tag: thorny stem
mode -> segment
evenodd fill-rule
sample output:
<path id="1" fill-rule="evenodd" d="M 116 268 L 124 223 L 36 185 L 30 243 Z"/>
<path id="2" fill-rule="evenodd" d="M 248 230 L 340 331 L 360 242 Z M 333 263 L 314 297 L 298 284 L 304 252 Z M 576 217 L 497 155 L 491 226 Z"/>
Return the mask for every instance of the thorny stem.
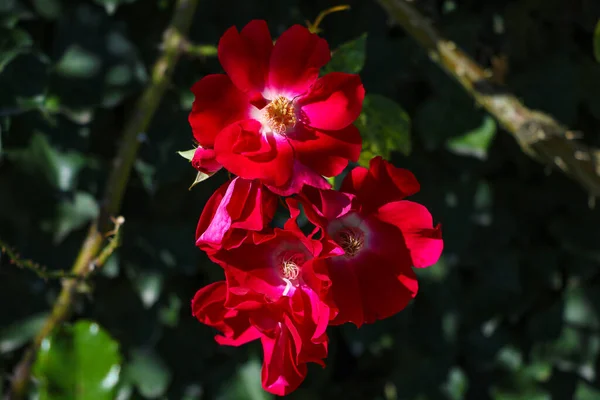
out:
<path id="1" fill-rule="evenodd" d="M 18 254 L 8 245 L 0 239 L 0 265 L 2 265 L 2 256 L 6 254 L 9 263 L 19 268 L 29 270 L 35 273 L 40 278 L 45 280 L 54 279 L 73 278 L 77 278 L 77 275 L 64 271 L 47 271 L 47 267 L 29 259 L 24 259 Z"/>
<path id="2" fill-rule="evenodd" d="M 100 251 L 106 235 L 111 233 L 111 217 L 118 213 L 141 140 L 141 136 L 146 130 L 170 82 L 173 71 L 181 53 L 184 37 L 189 30 L 198 0 L 178 0 L 174 7 L 172 19 L 163 36 L 162 53 L 156 61 L 152 70 L 151 81 L 142 94 L 124 129 L 122 143 L 114 162 L 105 190 L 99 217 L 91 227 L 72 268 L 71 273 L 84 278 L 98 265 L 106 261 L 112 250 Z M 64 280 L 62 289 L 50 315 L 14 370 L 10 392 L 7 398 L 13 400 L 22 399 L 26 394 L 30 378 L 32 363 L 43 340 L 70 315 L 77 290 L 77 280 Z M 108 246 L 114 243 L 114 248 L 119 244 L 114 239 Z M 113 223 L 118 226 L 121 219 L 115 219 Z"/>
<path id="3" fill-rule="evenodd" d="M 547 114 L 527 108 L 517 97 L 504 89 L 498 90 L 489 79 L 491 74 L 479 65 L 452 42 L 440 35 L 426 18 L 405 0 L 377 0 L 386 11 L 393 21 L 399 24 L 423 47 L 429 52 L 429 57 L 449 74 L 515 138 L 524 152 L 541 163 L 557 167 L 566 175 L 579 183 L 590 194 L 590 206 L 593 206 L 593 200 L 600 195 L 600 151 L 575 140 L 579 136 L 574 132 L 569 130 Z"/>
<path id="4" fill-rule="evenodd" d="M 47 267 L 28 259 L 24 259 L 1 240 L 0 241 L 0 256 L 5 253 L 9 260 L 9 263 L 18 267 L 18 268 L 31 270 L 40 278 L 45 280 L 52 279 L 72 279 L 81 280 L 87 277 L 82 274 L 78 274 L 71 272 L 67 272 L 63 270 L 57 271 L 47 271 Z M 89 267 L 91 272 L 95 269 L 100 267 L 105 264 L 108 259 L 120 244 L 120 228 L 125 222 L 124 217 L 120 216 L 117 218 L 110 218 L 114 224 L 114 229 L 104 235 L 108 238 L 108 244 L 103 248 L 98 257 L 91 262 Z"/>

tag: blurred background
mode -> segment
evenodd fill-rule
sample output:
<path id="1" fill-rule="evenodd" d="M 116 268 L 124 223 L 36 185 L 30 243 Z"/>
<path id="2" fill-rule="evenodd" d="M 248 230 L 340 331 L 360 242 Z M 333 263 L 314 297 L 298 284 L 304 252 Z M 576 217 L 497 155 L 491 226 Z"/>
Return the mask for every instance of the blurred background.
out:
<path id="1" fill-rule="evenodd" d="M 330 352 L 325 370 L 311 364 L 306 381 L 290 399 L 495 399 L 600 399 L 600 213 L 590 207 L 586 191 L 567 177 L 531 159 L 454 81 L 429 60 L 427 52 L 391 20 L 376 1 L 282 0 L 200 0 L 188 38 L 196 49 L 182 55 L 148 130 L 138 136 L 142 141 L 120 211 L 126 221 L 121 230 L 122 244 L 92 278 L 81 284 L 70 325 L 57 332 L 51 346 L 45 341 L 35 364 L 31 399 L 270 399 L 260 386 L 261 348 L 257 343 L 238 348 L 219 347 L 213 340 L 215 332 L 191 317 L 190 301 L 197 288 L 223 278 L 221 270 L 193 245 L 196 222 L 207 199 L 228 177 L 224 171 L 188 191 L 196 172 L 177 152 L 194 147 L 187 117 L 193 98 L 188 88 L 205 74 L 221 72 L 215 49 L 222 32 L 234 24 L 240 29 L 251 19 L 266 19 L 275 38 L 292 24 L 312 21 L 323 9 L 347 3 L 352 9 L 327 16 L 321 24 L 322 35 L 336 52 L 328 69 L 360 73 L 369 97 L 358 123 L 365 137 L 365 159 L 377 153 L 414 172 L 423 188 L 413 199 L 426 205 L 443 228 L 445 251 L 438 265 L 418 271 L 421 289 L 416 299 L 402 314 L 358 329 L 350 325 L 330 328 Z M 126 121 L 150 77 L 175 2 L 168 0 L 0 0 L 0 244 L 52 270 L 70 270 L 90 223 L 97 217 L 104 187 Z M 544 111 L 572 129 L 585 132 L 584 142 L 600 146 L 600 65 L 594 58 L 594 29 L 600 17 L 599 0 L 415 0 L 410 3 L 484 67 L 493 70 L 495 79 L 529 106 Z M 62 281 L 42 278 L 0 255 L 0 388 L 7 392 L 16 365 L 57 298 Z"/>

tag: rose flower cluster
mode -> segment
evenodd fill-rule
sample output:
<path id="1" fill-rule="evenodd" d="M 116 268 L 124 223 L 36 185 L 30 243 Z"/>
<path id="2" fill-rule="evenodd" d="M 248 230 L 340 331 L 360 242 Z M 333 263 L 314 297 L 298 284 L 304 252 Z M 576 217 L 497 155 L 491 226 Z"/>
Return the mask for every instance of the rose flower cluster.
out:
<path id="1" fill-rule="evenodd" d="M 339 191 L 332 190 L 325 177 L 334 177 L 359 158 L 362 143 L 360 133 L 353 123 L 360 114 L 365 93 L 359 75 L 335 72 L 319 77 L 319 71 L 331 58 L 327 42 L 301 25 L 293 26 L 283 33 L 274 44 L 266 23 L 255 19 L 239 31 L 234 26 L 226 31 L 218 45 L 219 60 L 226 74 L 207 75 L 191 87 L 195 97 L 189 120 L 197 146 L 190 162 L 198 171 L 209 176 L 224 167 L 233 177 L 216 191 L 208 201 L 201 215 L 196 232 L 196 245 L 224 270 L 225 279 L 199 289 L 192 301 L 193 315 L 201 322 L 221 332 L 215 338 L 220 345 L 238 346 L 259 339 L 263 348 L 262 386 L 265 390 L 276 395 L 285 395 L 296 389 L 305 378 L 309 361 L 323 366 L 328 349 L 327 326 L 349 323 L 359 326 L 392 316 L 402 310 L 418 292 L 418 282 L 412 267 L 427 267 L 437 262 L 443 247 L 439 225 L 434 227 L 430 213 L 424 206 L 405 199 L 419 190 L 419 183 L 411 172 L 395 167 L 380 157 L 373 158 L 368 169 L 358 165 L 347 174 Z M 274 227 L 272 221 L 278 207 L 283 205 L 290 216 L 282 227 Z M 303 211 L 313 228 L 302 231 L 296 220 Z"/>

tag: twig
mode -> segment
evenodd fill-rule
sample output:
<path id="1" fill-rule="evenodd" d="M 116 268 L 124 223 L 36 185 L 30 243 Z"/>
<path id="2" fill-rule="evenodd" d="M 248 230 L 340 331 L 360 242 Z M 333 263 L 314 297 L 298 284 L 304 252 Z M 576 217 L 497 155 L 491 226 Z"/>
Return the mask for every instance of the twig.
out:
<path id="1" fill-rule="evenodd" d="M 124 217 L 120 216 L 116 218 L 111 218 L 114 224 L 114 229 L 104 235 L 110 237 L 109 242 L 100 253 L 90 264 L 90 272 L 99 268 L 104 265 L 109 258 L 120 245 L 121 242 L 120 231 L 121 226 L 123 225 L 125 221 Z"/>
<path id="2" fill-rule="evenodd" d="M 111 229 L 111 216 L 118 213 L 140 143 L 140 135 L 146 131 L 163 95 L 170 84 L 172 73 L 181 53 L 181 44 L 191 25 L 198 0 L 178 0 L 174 7 L 172 19 L 163 36 L 162 53 L 156 61 L 152 70 L 151 81 L 142 94 L 124 129 L 122 143 L 114 162 L 105 190 L 99 217 L 91 227 L 71 270 L 73 274 L 86 277 L 94 268 L 89 268 L 104 259 L 104 251 L 99 255 L 105 236 Z M 70 314 L 77 291 L 77 280 L 68 280 L 63 283 L 61 292 L 53 307 L 51 314 L 14 370 L 10 392 L 7 398 L 16 400 L 25 397 L 30 379 L 31 367 L 43 339 L 65 320 Z"/>
<path id="3" fill-rule="evenodd" d="M 54 279 L 73 278 L 77 278 L 77 275 L 64 271 L 48 271 L 47 267 L 29 259 L 24 259 L 0 239 L 0 262 L 4 253 L 8 259 L 10 264 L 22 269 L 26 269 L 32 271 L 40 278 L 45 280 Z"/>
<path id="4" fill-rule="evenodd" d="M 504 90 L 500 91 L 488 79 L 490 74 L 465 53 L 459 49 L 455 43 L 446 39 L 437 32 L 426 18 L 405 0 L 377 0 L 387 12 L 393 21 L 399 24 L 423 47 L 429 52 L 429 57 L 450 75 L 511 134 L 515 137 L 523 151 L 536 160 L 559 169 L 568 176 L 578 182 L 588 193 L 593 198 L 600 196 L 600 151 L 575 140 L 578 136 L 548 115 L 528 108 L 515 96 Z"/>
<path id="5" fill-rule="evenodd" d="M 87 277 L 81 274 L 76 274 L 61 270 L 59 271 L 48 271 L 47 267 L 31 260 L 23 258 L 1 240 L 0 241 L 0 256 L 5 253 L 9 260 L 9 263 L 19 268 L 31 270 L 40 278 L 45 280 L 54 279 L 76 279 L 80 280 Z M 94 270 L 104 265 L 108 259 L 120 244 L 120 228 L 125 222 L 124 217 L 120 216 L 116 218 L 111 218 L 114 224 L 114 229 L 105 235 L 109 239 L 108 243 L 100 253 L 100 254 L 90 265 L 90 269 Z"/>
<path id="6" fill-rule="evenodd" d="M 217 56 L 218 50 L 216 46 L 212 45 L 204 45 L 196 44 L 192 43 L 187 40 L 183 40 L 181 44 L 181 49 L 184 54 L 188 56 L 195 57 L 202 59 L 208 58 L 209 57 L 213 57 Z"/>
<path id="7" fill-rule="evenodd" d="M 350 5 L 337 5 L 339 6 L 334 6 L 327 9 L 319 13 L 314 22 L 305 21 L 308 29 L 312 33 L 319 33 L 322 31 L 319 27 L 325 17 L 330 14 L 336 12 L 349 10 L 351 8 Z"/>

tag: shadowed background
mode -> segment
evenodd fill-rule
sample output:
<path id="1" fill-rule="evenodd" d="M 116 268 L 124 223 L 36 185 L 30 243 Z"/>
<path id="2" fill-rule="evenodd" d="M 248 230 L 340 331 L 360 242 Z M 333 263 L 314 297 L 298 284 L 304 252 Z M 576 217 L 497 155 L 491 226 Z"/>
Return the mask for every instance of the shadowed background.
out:
<path id="1" fill-rule="evenodd" d="M 417 271 L 421 288 L 415 301 L 399 315 L 358 329 L 350 325 L 330 328 L 330 351 L 326 369 L 310 365 L 307 381 L 289 398 L 406 399 L 600 399 L 600 213 L 588 207 L 588 195 L 579 185 L 531 160 L 509 136 L 398 27 L 394 27 L 376 1 L 348 1 L 351 10 L 330 15 L 321 23 L 322 35 L 338 53 L 329 69 L 360 73 L 369 97 L 358 123 L 365 138 L 365 159 L 377 153 L 414 172 L 423 188 L 413 199 L 426 205 L 443 228 L 445 251 L 438 265 Z M 200 0 L 189 36 L 190 42 L 204 46 L 182 56 L 148 131 L 140 133 L 142 141 L 123 203 L 122 245 L 96 275 L 82 285 L 71 321 L 83 320 L 59 335 L 34 368 L 37 385 L 31 388 L 47 399 L 270 399 L 260 388 L 260 345 L 253 344 L 238 348 L 219 347 L 212 338 L 216 332 L 193 319 L 189 304 L 197 288 L 222 278 L 222 271 L 194 246 L 194 230 L 205 201 L 228 178 L 224 171 L 188 191 L 196 172 L 176 151 L 193 148 L 187 117 L 193 97 L 188 88 L 205 74 L 220 72 L 215 46 L 223 32 L 233 24 L 240 28 L 253 18 L 266 19 L 275 38 L 292 24 L 313 20 L 321 10 L 341 3 L 328 1 Z M 91 221 L 97 216 L 100 199 L 125 121 L 149 78 L 173 5 L 169 0 L 3 0 L 0 4 L 0 239 L 22 255 L 54 270 L 70 268 Z M 586 132 L 585 142 L 600 145 L 600 64 L 594 59 L 593 38 L 600 11 L 597 0 L 416 0 L 412 3 L 449 37 L 528 105 L 550 114 L 570 128 Z M 14 367 L 58 295 L 61 281 L 40 279 L 30 270 L 17 268 L 4 253 L 0 257 L 0 374 L 6 391 Z M 71 389 L 81 384 L 87 388 L 87 397 L 76 397 Z M 48 362 L 55 350 L 62 362 Z M 116 383 L 107 386 L 105 380 L 112 375 Z"/>

